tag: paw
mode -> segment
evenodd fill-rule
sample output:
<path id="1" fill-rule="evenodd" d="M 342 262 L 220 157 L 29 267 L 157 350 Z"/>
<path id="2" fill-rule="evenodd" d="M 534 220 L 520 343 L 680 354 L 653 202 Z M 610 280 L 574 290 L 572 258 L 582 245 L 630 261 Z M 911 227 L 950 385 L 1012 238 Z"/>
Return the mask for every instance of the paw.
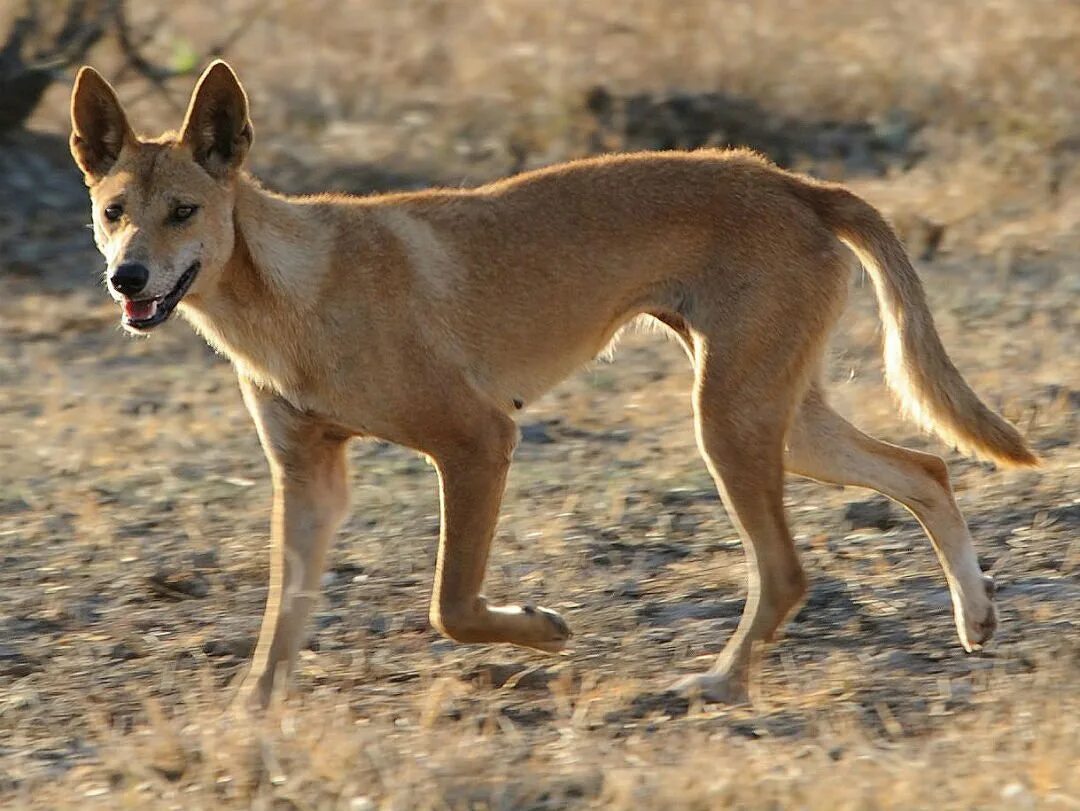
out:
<path id="1" fill-rule="evenodd" d="M 255 715 L 260 715 L 270 707 L 278 705 L 285 699 L 288 692 L 290 681 L 289 668 L 283 663 L 276 669 L 256 669 L 254 665 L 243 678 L 230 707 Z"/>
<path id="2" fill-rule="evenodd" d="M 960 632 L 961 642 L 968 653 L 980 650 L 992 637 L 996 629 L 998 621 L 995 607 L 991 602 L 980 614 L 973 616 L 965 615 L 963 625 Z"/>
<path id="3" fill-rule="evenodd" d="M 517 644 L 546 652 L 555 653 L 562 651 L 573 634 L 569 626 L 557 612 L 540 606 L 525 605 L 520 609 L 523 615 L 533 621 L 535 636 L 517 643 Z"/>
<path id="4" fill-rule="evenodd" d="M 996 585 L 991 577 L 983 575 L 981 580 L 982 592 L 966 606 L 962 598 L 954 594 L 955 619 L 961 643 L 967 652 L 973 652 L 981 649 L 983 645 L 991 639 L 996 629 L 998 621 L 993 599 L 996 593 Z"/>
<path id="5" fill-rule="evenodd" d="M 724 674 L 702 673 L 689 675 L 678 680 L 668 689 L 672 692 L 693 699 L 697 698 L 704 701 L 729 705 L 741 705 L 751 703 L 746 682 Z"/>
<path id="6" fill-rule="evenodd" d="M 250 675 L 244 679 L 230 705 L 230 710 L 239 715 L 258 715 L 264 712 L 270 705 L 273 692 L 270 679 Z"/>

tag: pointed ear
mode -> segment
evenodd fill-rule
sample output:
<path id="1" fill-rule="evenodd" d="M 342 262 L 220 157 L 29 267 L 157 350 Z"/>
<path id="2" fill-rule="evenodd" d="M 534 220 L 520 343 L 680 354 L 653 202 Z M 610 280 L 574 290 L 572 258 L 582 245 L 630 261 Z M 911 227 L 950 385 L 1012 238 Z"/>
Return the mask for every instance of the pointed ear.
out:
<path id="1" fill-rule="evenodd" d="M 212 176 L 224 179 L 240 167 L 253 140 L 253 129 L 249 119 L 247 97 L 236 75 L 226 62 L 217 60 L 206 69 L 194 90 L 185 119 L 180 141 L 190 148 L 196 161 Z"/>
<path id="2" fill-rule="evenodd" d="M 88 184 L 95 182 L 108 173 L 118 158 L 123 146 L 136 140 L 113 88 L 96 70 L 84 66 L 78 73 L 72 93 L 71 104 L 72 132 L 70 138 L 70 147 L 73 158 L 82 170 Z"/>

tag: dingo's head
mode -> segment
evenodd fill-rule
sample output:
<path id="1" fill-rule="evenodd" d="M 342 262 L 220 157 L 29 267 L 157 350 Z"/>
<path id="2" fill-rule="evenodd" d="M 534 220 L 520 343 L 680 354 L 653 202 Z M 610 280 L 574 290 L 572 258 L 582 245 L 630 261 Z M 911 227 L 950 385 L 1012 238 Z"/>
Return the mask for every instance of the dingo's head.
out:
<path id="1" fill-rule="evenodd" d="M 135 332 L 145 332 L 165 321 L 183 297 L 211 290 L 234 250 L 234 181 L 253 139 L 246 96 L 233 70 L 223 61 L 215 61 L 202 75 L 192 96 L 181 132 L 143 140 L 134 134 L 112 87 L 90 67 L 80 69 L 71 99 L 72 132 L 70 142 L 72 155 L 84 174 L 92 201 L 94 240 L 107 261 L 106 277 L 110 294 L 123 305 L 122 325 Z"/>

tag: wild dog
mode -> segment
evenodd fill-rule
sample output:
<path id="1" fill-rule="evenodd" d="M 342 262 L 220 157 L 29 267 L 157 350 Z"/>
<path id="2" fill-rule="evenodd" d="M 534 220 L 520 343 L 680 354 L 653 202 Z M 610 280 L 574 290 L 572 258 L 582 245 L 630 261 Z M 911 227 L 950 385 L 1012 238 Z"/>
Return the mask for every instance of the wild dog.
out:
<path id="1" fill-rule="evenodd" d="M 431 625 L 455 641 L 475 643 L 505 642 L 549 652 L 562 650 L 572 633 L 559 615 L 547 608 L 490 604 L 482 593 L 486 563 L 518 430 L 511 416 L 602 351 L 622 325 L 643 314 L 665 324 L 685 349 L 695 371 L 692 400 L 698 446 L 747 549 L 749 594 L 741 622 L 710 671 L 681 680 L 674 688 L 721 702 L 746 698 L 756 646 L 774 639 L 808 589 L 781 502 L 785 470 L 820 481 L 875 489 L 908 508 L 923 525 L 944 567 L 961 642 L 969 652 L 987 641 L 997 625 L 990 580 L 982 574 L 942 458 L 873 440 L 828 406 L 821 376 L 826 338 L 842 313 L 855 258 L 873 280 L 883 324 L 887 382 L 911 417 L 960 448 L 1007 466 L 1038 463 L 1018 432 L 976 398 L 939 341 L 921 284 L 896 236 L 879 212 L 846 188 L 790 174 L 743 150 L 612 155 L 554 166 L 475 188 L 357 197 L 333 195 L 293 198 L 266 191 L 242 168 L 254 136 L 245 93 L 231 68 L 218 60 L 199 79 L 180 131 L 149 139 L 135 135 L 111 86 L 91 68 L 82 68 L 73 89 L 71 150 L 90 190 L 96 244 L 107 260 L 107 283 L 128 331 L 149 333 L 177 310 L 233 364 L 267 458 L 273 483 L 270 587 L 262 629 L 242 696 L 257 707 L 287 683 L 319 585 L 328 546 L 348 506 L 345 446 L 352 436 L 378 437 L 429 456 L 441 482 L 441 529 L 430 611 Z"/>

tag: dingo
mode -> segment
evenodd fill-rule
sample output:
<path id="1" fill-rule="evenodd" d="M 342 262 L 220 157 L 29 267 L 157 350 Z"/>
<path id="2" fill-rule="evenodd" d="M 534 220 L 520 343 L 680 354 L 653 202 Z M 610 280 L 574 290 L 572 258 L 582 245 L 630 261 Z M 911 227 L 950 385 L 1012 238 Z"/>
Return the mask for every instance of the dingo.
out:
<path id="1" fill-rule="evenodd" d="M 962 645 L 977 649 L 996 628 L 991 581 L 983 576 L 941 458 L 877 441 L 857 430 L 828 407 L 820 376 L 825 343 L 844 306 L 854 252 L 873 278 L 883 325 L 888 382 L 912 417 L 963 449 L 1010 466 L 1038 463 L 1015 428 L 988 409 L 968 387 L 942 348 L 919 280 L 894 233 L 874 208 L 841 186 L 796 177 L 743 150 L 615 155 L 559 165 L 470 190 L 435 190 L 359 198 L 341 195 L 290 198 L 267 191 L 241 169 L 253 138 L 245 93 L 228 64 L 212 63 L 197 84 L 181 132 L 149 139 L 136 137 L 111 86 L 91 68 L 82 68 L 73 89 L 71 149 L 90 189 L 96 244 L 107 259 L 107 281 L 129 331 L 148 333 L 177 309 L 215 347 L 231 359 L 269 462 L 274 487 L 269 597 L 243 699 L 261 705 L 287 683 L 320 582 L 327 547 L 348 505 L 345 443 L 354 436 L 379 437 L 426 453 L 437 468 L 441 489 L 441 534 L 429 614 L 434 627 L 458 642 L 502 642 L 559 652 L 572 634 L 561 617 L 547 608 L 490 604 L 480 592 L 505 480 L 519 432 L 510 416 L 598 354 L 627 321 L 646 314 L 667 326 L 684 346 L 696 373 L 692 402 L 699 448 L 744 541 L 750 565 L 749 595 L 742 620 L 711 671 L 678 681 L 674 688 L 720 702 L 745 699 L 757 644 L 773 639 L 804 596 L 807 582 L 787 526 L 782 499 L 784 470 L 825 482 L 875 489 L 907 507 L 924 526 L 944 566 Z"/>

